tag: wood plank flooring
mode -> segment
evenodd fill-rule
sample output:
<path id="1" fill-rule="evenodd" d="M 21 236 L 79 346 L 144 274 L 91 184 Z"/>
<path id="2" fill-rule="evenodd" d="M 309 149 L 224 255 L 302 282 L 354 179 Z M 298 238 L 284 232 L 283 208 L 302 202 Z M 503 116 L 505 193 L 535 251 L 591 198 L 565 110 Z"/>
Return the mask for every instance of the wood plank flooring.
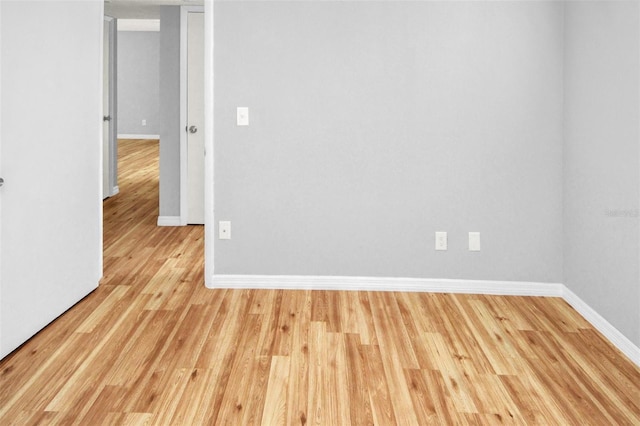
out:
<path id="1" fill-rule="evenodd" d="M 0 424 L 102 424 L 197 425 L 201 424 L 404 425 L 429 424 L 565 424 L 586 425 L 640 424 L 640 371 L 561 299 L 405 293 L 244 290 L 207 290 L 203 285 L 203 227 L 156 228 L 158 197 L 158 143 L 149 140 L 120 142 L 120 194 L 104 202 L 105 277 L 98 289 L 0 363 Z"/>

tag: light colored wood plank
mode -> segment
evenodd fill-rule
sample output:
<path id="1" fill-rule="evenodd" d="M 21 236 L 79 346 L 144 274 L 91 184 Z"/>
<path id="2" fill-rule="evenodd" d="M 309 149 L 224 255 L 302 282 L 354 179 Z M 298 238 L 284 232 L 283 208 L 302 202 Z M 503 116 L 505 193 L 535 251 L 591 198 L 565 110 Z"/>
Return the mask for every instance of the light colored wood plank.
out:
<path id="1" fill-rule="evenodd" d="M 369 296 L 371 303 L 384 371 L 384 376 L 388 386 L 396 420 L 402 424 L 419 424 L 416 415 L 404 375 L 404 368 L 419 368 L 407 331 L 401 324 L 401 315 L 394 297 L 392 293 L 376 293 L 370 292 Z"/>
<path id="2" fill-rule="evenodd" d="M 306 423 L 308 408 L 309 368 L 309 332 L 311 313 L 311 292 L 307 291 L 292 292 L 292 297 L 296 300 L 294 304 L 296 307 L 295 316 L 296 320 L 291 332 L 291 348 L 289 353 L 290 359 L 289 386 L 287 392 L 287 399 L 288 415 L 287 424 L 293 425 Z"/>
<path id="3" fill-rule="evenodd" d="M 124 413 L 120 419 L 116 422 L 107 422 L 107 424 L 118 424 L 124 426 L 141 426 L 150 425 L 152 416 L 151 413 Z"/>
<path id="4" fill-rule="evenodd" d="M 367 373 L 362 345 L 357 334 L 346 334 L 345 339 L 345 365 L 346 369 L 345 373 L 347 381 L 345 388 L 348 396 L 346 400 L 350 402 L 349 407 L 351 424 L 364 425 L 369 425 L 374 424 L 373 413 L 371 406 L 371 401 L 367 386 L 365 377 Z"/>
<path id="5" fill-rule="evenodd" d="M 492 371 L 487 371 L 487 373 L 503 374 L 514 374 L 518 371 L 512 360 L 513 349 L 509 343 L 495 326 L 491 316 L 487 314 L 480 303 L 474 300 L 467 300 L 464 296 L 454 295 L 453 300 L 458 307 L 457 311 L 462 315 L 478 346 L 485 358 L 489 361 Z"/>
<path id="6" fill-rule="evenodd" d="M 436 408 L 436 400 L 433 399 L 430 390 L 430 385 L 433 386 L 428 381 L 424 370 L 408 369 L 405 372 L 406 376 L 405 380 L 407 381 L 410 395 L 412 399 L 417 418 L 424 424 L 438 424 L 440 414 L 446 414 L 448 411 L 440 409 L 440 413 Z"/>
<path id="7" fill-rule="evenodd" d="M 259 356 L 254 361 L 256 365 L 253 368 L 252 380 L 246 392 L 248 397 L 246 401 L 246 406 L 243 410 L 243 414 L 242 419 L 239 424 L 246 425 L 255 425 L 260 424 L 265 405 L 265 397 L 267 389 L 271 366 L 271 357 L 263 356 Z"/>
<path id="8" fill-rule="evenodd" d="M 207 401 L 211 399 L 215 386 L 215 382 L 211 368 L 206 370 L 194 368 L 192 369 L 186 385 L 180 397 L 180 401 L 177 405 L 170 424 L 181 425 L 206 424 L 206 419 L 204 416 L 206 412 Z"/>
<path id="9" fill-rule="evenodd" d="M 115 286 L 106 299 L 101 303 L 97 309 L 93 311 L 89 317 L 76 329 L 76 332 L 81 333 L 90 333 L 94 331 L 95 327 L 99 325 L 106 315 L 107 316 L 109 311 L 112 311 L 117 303 L 123 299 L 123 298 L 130 289 L 128 286 Z"/>
<path id="10" fill-rule="evenodd" d="M 157 405 L 153 408 L 154 414 L 150 423 L 161 425 L 170 424 L 181 400 L 185 389 L 191 380 L 197 369 L 192 370 L 184 368 L 180 368 L 168 372 L 169 379 L 159 396 Z"/>
<path id="11" fill-rule="evenodd" d="M 248 315 L 244 323 L 234 358 L 231 364 L 225 366 L 229 371 L 230 376 L 236 378 L 227 384 L 218 417 L 218 422 L 228 422 L 237 424 L 241 423 L 248 409 L 252 416 L 256 413 L 250 412 L 256 408 L 251 405 L 255 402 L 249 393 L 252 386 L 252 381 L 259 377 L 256 373 L 260 371 L 260 359 L 256 353 L 256 343 L 259 337 L 261 326 L 258 315 Z"/>
<path id="12" fill-rule="evenodd" d="M 384 366 L 380 349 L 377 345 L 366 345 L 362 346 L 363 356 L 363 361 L 365 369 L 365 378 L 366 388 L 369 394 L 370 402 L 374 424 L 386 425 L 397 424 L 393 406 L 392 398 L 387 380 L 384 379 L 385 375 Z"/>
<path id="13" fill-rule="evenodd" d="M 322 321 L 312 321 L 310 325 L 308 351 L 309 349 L 309 383 L 307 392 L 308 398 L 307 404 L 308 410 L 305 420 L 309 425 L 322 425 L 330 422 L 328 415 L 328 396 L 327 394 L 330 390 L 324 385 L 328 381 L 324 366 L 327 366 L 328 354 L 326 322 Z"/>
<path id="14" fill-rule="evenodd" d="M 440 334 L 434 333 L 424 334 L 424 338 L 431 350 L 431 356 L 436 360 L 435 363 L 440 366 L 438 370 L 440 372 L 446 388 L 446 393 L 450 396 L 450 400 L 453 404 L 455 411 L 462 413 L 477 413 L 478 411 L 466 383 L 462 378 L 470 374 L 460 369 L 445 340 Z"/>
<path id="15" fill-rule="evenodd" d="M 285 424 L 287 417 L 287 395 L 290 360 L 288 356 L 273 356 L 272 360 L 269 379 L 266 393 L 261 424 L 268 426 Z"/>
<path id="16" fill-rule="evenodd" d="M 326 394 L 327 398 L 329 418 L 337 424 L 352 424 L 350 417 L 349 401 L 351 400 L 351 396 L 349 392 L 347 372 L 347 363 L 344 337 L 344 333 L 327 333 L 327 343 L 328 347 L 327 356 L 327 361 L 324 367 L 327 371 L 326 378 L 328 379 L 325 385 L 330 389 Z"/>

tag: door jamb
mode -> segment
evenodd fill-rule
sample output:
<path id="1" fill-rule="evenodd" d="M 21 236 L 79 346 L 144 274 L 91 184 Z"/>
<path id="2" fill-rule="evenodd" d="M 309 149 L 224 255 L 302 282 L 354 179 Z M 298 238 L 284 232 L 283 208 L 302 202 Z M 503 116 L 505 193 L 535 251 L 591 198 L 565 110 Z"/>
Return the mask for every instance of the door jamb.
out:
<path id="1" fill-rule="evenodd" d="M 204 217 L 205 221 L 204 232 L 205 254 L 204 264 L 205 268 L 204 272 L 205 286 L 209 288 L 213 288 L 214 268 L 215 214 L 214 173 L 214 125 L 215 121 L 214 114 L 214 83 L 215 79 L 214 66 L 214 0 L 204 0 L 205 12 L 204 69 L 205 104 L 204 108 L 205 118 L 204 140 L 205 158 L 205 179 L 204 188 L 205 192 L 204 205 L 205 212 Z"/>
<path id="2" fill-rule="evenodd" d="M 2 92 L 2 53 L 0 49 L 0 95 Z M 0 276 L 0 318 L 2 318 L 2 286 L 1 273 Z M 2 33 L 1 29 L 2 17 L 2 5 L 0 1 L 0 47 L 2 44 Z M 0 354 L 4 353 L 2 348 L 3 344 L 2 335 L 2 324 L 0 324 Z M 2 237 L 1 239 L 2 232 L 1 219 L 0 221 L 0 252 L 1 254 L 2 242 Z M 0 152 L 2 145 L 2 133 L 0 130 Z M 0 160 L 0 173 L 3 173 L 1 166 L 3 165 Z M 1 107 L 0 110 L 0 122 L 2 122 L 2 118 Z M 1 214 L 1 206 L 2 202 L 0 197 L 0 216 Z M 1 257 L 0 255 L 0 264 L 1 266 Z M 1 101 L 1 94 L 0 96 L 0 103 Z M 1 157 L 1 151 L 0 154 Z"/>

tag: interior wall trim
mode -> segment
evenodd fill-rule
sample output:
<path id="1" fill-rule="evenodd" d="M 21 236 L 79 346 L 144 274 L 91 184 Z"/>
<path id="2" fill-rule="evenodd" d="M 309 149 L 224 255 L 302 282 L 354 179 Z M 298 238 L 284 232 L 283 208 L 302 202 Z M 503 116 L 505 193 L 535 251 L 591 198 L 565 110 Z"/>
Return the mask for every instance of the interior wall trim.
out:
<path id="1" fill-rule="evenodd" d="M 563 299 L 570 305 L 613 344 L 618 349 L 622 352 L 633 362 L 640 367 L 640 349 L 623 334 L 618 330 L 596 311 L 568 288 L 564 285 Z"/>
<path id="2" fill-rule="evenodd" d="M 498 295 L 541 296 L 562 297 L 564 289 L 563 284 L 549 283 L 474 280 L 373 277 L 333 276 L 252 275 L 251 275 L 213 275 L 213 288 L 272 289 L 331 290 L 362 291 L 390 291 L 413 292 L 456 293 Z"/>
<path id="3" fill-rule="evenodd" d="M 159 216 L 157 222 L 157 226 L 183 226 L 180 216 Z"/>

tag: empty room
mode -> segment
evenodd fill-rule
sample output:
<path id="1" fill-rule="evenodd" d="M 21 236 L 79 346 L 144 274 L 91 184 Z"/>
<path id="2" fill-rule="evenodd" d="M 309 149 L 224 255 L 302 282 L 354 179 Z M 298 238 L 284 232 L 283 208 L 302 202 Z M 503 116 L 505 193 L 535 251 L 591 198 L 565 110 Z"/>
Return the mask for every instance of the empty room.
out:
<path id="1" fill-rule="evenodd" d="M 0 0 L 0 424 L 280 425 L 640 424 L 640 3 L 636 1 L 262 0 L 258 1 Z M 126 68 L 135 74 L 152 58 L 155 79 L 117 88 L 118 44 L 153 38 L 153 52 L 128 50 Z M 117 141 L 115 128 L 131 114 L 116 103 L 144 85 L 153 86 L 152 115 L 134 116 L 126 138 Z M 117 34 L 118 20 L 153 29 L 153 34 Z"/>

